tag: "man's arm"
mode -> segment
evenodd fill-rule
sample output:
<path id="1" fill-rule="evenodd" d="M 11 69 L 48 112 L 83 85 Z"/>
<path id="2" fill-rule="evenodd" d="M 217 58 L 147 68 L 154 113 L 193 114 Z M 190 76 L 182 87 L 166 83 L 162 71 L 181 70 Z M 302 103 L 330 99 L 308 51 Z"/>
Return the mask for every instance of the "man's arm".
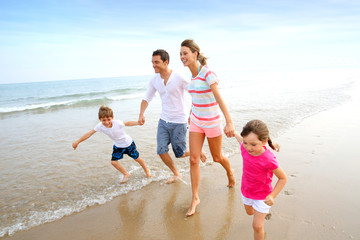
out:
<path id="1" fill-rule="evenodd" d="M 138 123 L 141 125 L 145 124 L 145 117 L 144 115 L 145 111 L 147 108 L 149 104 L 148 103 L 146 100 L 142 100 L 140 108 L 140 112 L 139 116 Z"/>

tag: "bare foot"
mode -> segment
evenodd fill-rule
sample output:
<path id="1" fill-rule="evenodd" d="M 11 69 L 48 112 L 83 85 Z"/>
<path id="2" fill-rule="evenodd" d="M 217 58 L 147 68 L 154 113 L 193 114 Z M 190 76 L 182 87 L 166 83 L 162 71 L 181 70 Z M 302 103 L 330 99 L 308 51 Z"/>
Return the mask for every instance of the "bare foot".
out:
<path id="1" fill-rule="evenodd" d="M 200 157 L 200 159 L 204 164 L 207 160 L 207 157 L 205 152 L 202 150 Z"/>
<path id="2" fill-rule="evenodd" d="M 129 174 L 125 174 L 120 182 L 121 183 L 125 183 L 131 175 Z"/>
<path id="3" fill-rule="evenodd" d="M 231 188 L 235 186 L 236 182 L 234 175 L 234 171 L 235 170 L 231 169 L 231 175 L 228 175 L 229 185 L 228 183 L 227 187 Z"/>
<path id="4" fill-rule="evenodd" d="M 146 172 L 146 176 L 147 178 L 151 178 L 152 176 L 149 170 L 147 171 Z"/>
<path id="5" fill-rule="evenodd" d="M 170 184 L 176 181 L 177 180 L 179 179 L 177 178 L 182 178 L 182 176 L 181 175 L 175 176 L 175 175 L 169 179 L 164 183 L 169 184 Z"/>
<path id="6" fill-rule="evenodd" d="M 193 199 L 193 200 L 190 207 L 187 212 L 186 215 L 186 217 L 190 217 L 190 216 L 194 215 L 197 205 L 200 203 L 200 199 L 198 197 L 197 199 Z"/>

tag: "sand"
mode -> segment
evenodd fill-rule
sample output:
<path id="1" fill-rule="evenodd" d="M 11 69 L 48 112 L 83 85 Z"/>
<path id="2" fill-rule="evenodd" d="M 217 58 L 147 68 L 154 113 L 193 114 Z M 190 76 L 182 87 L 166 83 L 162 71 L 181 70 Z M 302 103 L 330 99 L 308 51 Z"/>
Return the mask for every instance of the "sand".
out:
<path id="1" fill-rule="evenodd" d="M 307 118 L 273 141 L 280 143 L 281 151 L 275 155 L 288 175 L 288 183 L 276 199 L 271 211 L 272 217 L 265 222 L 266 239 L 327 239 L 360 239 L 359 221 L 360 217 L 360 180 L 358 155 L 356 151 L 358 147 L 357 139 L 360 127 L 359 101 L 355 100 Z M 154 182 L 141 190 L 123 195 L 104 205 L 91 207 L 82 212 L 73 214 L 51 223 L 44 224 L 26 231 L 21 231 L 3 238 L 8 240 L 27 239 L 106 239 L 228 239 L 252 239 L 253 234 L 251 226 L 252 217 L 246 215 L 240 196 L 240 186 L 242 162 L 241 156 L 238 154 L 229 158 L 235 171 L 238 185 L 233 189 L 226 188 L 227 178 L 223 169 L 218 163 L 201 168 L 200 196 L 201 202 L 194 216 L 186 218 L 185 214 L 191 201 L 191 189 L 189 176 L 184 176 L 185 183 L 179 181 L 169 185 L 158 182 Z"/>

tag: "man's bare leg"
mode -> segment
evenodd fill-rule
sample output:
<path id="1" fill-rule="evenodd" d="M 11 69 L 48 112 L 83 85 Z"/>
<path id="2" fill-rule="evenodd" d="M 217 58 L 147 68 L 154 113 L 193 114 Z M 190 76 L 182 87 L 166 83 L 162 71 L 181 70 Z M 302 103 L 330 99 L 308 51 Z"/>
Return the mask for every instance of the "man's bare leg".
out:
<path id="1" fill-rule="evenodd" d="M 165 183 L 168 184 L 172 183 L 177 180 L 177 179 L 182 177 L 175 165 L 172 159 L 169 154 L 170 153 L 164 153 L 159 155 L 162 160 L 165 164 L 165 165 L 169 167 L 172 172 L 173 172 L 174 176 L 167 180 Z"/>

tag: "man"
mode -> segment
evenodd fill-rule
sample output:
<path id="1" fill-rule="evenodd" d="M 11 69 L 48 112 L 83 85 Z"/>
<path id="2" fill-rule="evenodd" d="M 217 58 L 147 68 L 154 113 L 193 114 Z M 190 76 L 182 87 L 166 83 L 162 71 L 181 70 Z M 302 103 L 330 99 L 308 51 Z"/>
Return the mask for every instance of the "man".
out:
<path id="1" fill-rule="evenodd" d="M 173 172 L 174 176 L 167 180 L 166 183 L 171 183 L 178 179 L 177 178 L 182 177 L 168 152 L 169 150 L 168 146 L 170 142 L 176 158 L 180 158 L 189 156 L 189 151 L 186 147 L 186 137 L 188 117 L 189 112 L 186 103 L 185 94 L 187 91 L 189 80 L 180 74 L 176 73 L 168 67 L 169 61 L 169 54 L 164 50 L 160 49 L 153 52 L 152 59 L 152 63 L 156 74 L 150 81 L 146 94 L 141 103 L 139 118 L 140 125 L 145 123 L 145 119 L 144 112 L 157 91 L 159 93 L 162 104 L 162 109 L 160 119 L 158 124 L 157 139 L 157 152 L 162 160 L 170 169 Z M 204 152 L 202 154 L 202 160 L 206 162 L 206 156 Z"/>

